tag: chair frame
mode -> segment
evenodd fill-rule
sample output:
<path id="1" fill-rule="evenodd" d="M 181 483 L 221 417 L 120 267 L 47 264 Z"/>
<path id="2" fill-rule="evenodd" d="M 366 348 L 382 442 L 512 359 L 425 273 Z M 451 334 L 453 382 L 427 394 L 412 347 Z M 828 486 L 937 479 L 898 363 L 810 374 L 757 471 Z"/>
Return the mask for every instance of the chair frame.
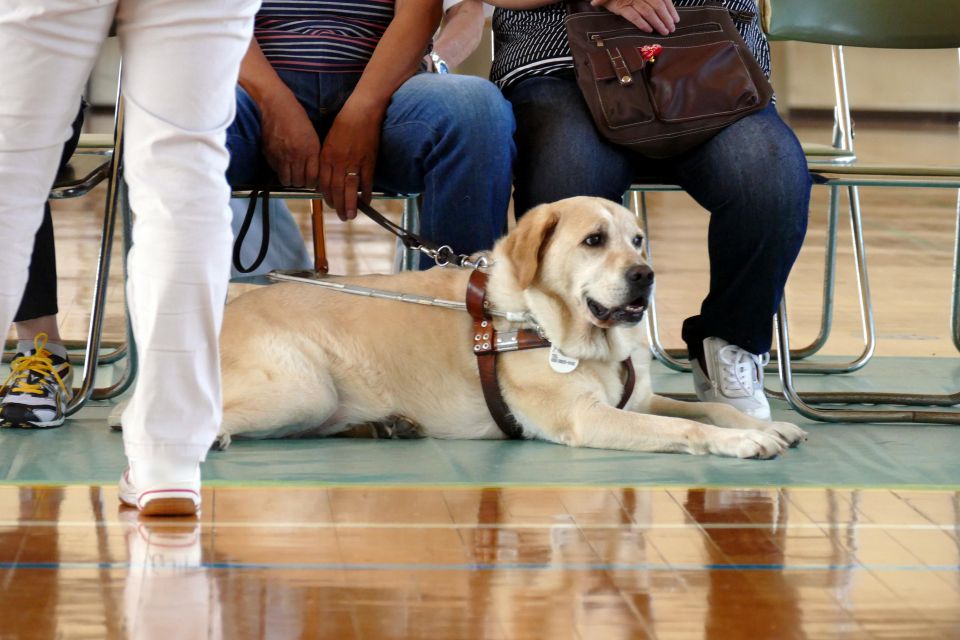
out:
<path id="1" fill-rule="evenodd" d="M 874 404 L 937 407 L 951 407 L 960 403 L 960 393 L 945 394 L 852 392 L 799 394 L 794 387 L 786 304 L 783 300 L 777 314 L 776 334 L 779 351 L 784 354 L 777 362 L 783 390 L 779 397 L 786 399 L 793 409 L 807 418 L 831 422 L 898 422 L 933 424 L 960 424 L 960 411 L 874 409 L 830 409 L 814 406 L 823 403 L 848 404 Z M 861 301 L 866 301 L 868 313 L 863 315 L 866 346 L 864 355 L 872 355 L 875 339 L 873 316 L 869 306 L 870 294 L 867 264 L 861 222 L 859 187 L 907 187 L 960 189 L 960 167 L 932 167 L 867 165 L 855 162 L 839 164 L 810 162 L 810 172 L 825 178 L 825 184 L 834 191 L 846 187 L 849 195 L 854 251 Z M 831 45 L 834 68 L 834 79 L 839 129 L 843 147 L 853 152 L 853 131 L 842 44 L 826 43 Z M 958 192 L 952 281 L 951 336 L 955 348 L 960 349 L 960 192 Z M 954 42 L 960 41 L 960 36 L 954 36 Z"/>

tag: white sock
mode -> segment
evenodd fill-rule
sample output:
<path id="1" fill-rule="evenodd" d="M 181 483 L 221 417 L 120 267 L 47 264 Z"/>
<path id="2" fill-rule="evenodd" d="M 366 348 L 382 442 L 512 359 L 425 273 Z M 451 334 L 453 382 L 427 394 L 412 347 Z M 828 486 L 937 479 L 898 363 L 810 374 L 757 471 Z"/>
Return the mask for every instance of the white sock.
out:
<path id="1" fill-rule="evenodd" d="M 52 354 L 65 359 L 67 358 L 67 349 L 62 343 L 54 342 L 47 342 L 44 347 L 48 351 Z M 18 353 L 29 354 L 35 351 L 35 345 L 34 340 L 18 340 L 17 349 Z"/>

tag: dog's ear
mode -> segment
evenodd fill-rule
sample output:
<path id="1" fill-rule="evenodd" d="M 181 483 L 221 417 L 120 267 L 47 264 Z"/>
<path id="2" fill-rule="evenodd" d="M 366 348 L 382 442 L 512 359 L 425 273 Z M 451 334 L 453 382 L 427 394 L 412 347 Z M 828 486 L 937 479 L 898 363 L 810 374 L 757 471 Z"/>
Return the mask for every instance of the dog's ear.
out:
<path id="1" fill-rule="evenodd" d="M 504 240 L 504 253 L 512 264 L 516 278 L 521 289 L 526 289 L 534 282 L 543 256 L 559 220 L 559 214 L 548 205 L 543 205 L 530 211 L 522 218 L 515 228 Z"/>

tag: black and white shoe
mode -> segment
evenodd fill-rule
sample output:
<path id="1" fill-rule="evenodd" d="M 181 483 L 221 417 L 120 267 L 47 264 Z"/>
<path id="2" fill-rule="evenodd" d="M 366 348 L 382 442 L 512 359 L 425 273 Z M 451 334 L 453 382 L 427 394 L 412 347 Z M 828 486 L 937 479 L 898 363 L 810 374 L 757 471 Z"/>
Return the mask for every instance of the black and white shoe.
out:
<path id="1" fill-rule="evenodd" d="M 65 422 L 66 408 L 73 394 L 72 384 L 73 370 L 67 358 L 51 353 L 46 347 L 47 335 L 42 333 L 36 336 L 33 349 L 25 353 L 18 353 L 11 364 L 11 372 L 0 391 L 0 427 L 39 428 L 59 427 Z"/>

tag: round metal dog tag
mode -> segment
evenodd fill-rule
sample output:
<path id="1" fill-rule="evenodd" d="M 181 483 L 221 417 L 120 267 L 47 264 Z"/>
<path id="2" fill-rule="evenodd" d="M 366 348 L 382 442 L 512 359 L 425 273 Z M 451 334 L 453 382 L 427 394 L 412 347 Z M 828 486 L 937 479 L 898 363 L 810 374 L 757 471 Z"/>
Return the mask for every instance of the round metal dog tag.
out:
<path id="1" fill-rule="evenodd" d="M 578 359 L 569 357 L 563 354 L 555 345 L 551 345 L 549 356 L 549 363 L 552 369 L 559 373 L 569 373 L 576 369 L 579 363 Z"/>

